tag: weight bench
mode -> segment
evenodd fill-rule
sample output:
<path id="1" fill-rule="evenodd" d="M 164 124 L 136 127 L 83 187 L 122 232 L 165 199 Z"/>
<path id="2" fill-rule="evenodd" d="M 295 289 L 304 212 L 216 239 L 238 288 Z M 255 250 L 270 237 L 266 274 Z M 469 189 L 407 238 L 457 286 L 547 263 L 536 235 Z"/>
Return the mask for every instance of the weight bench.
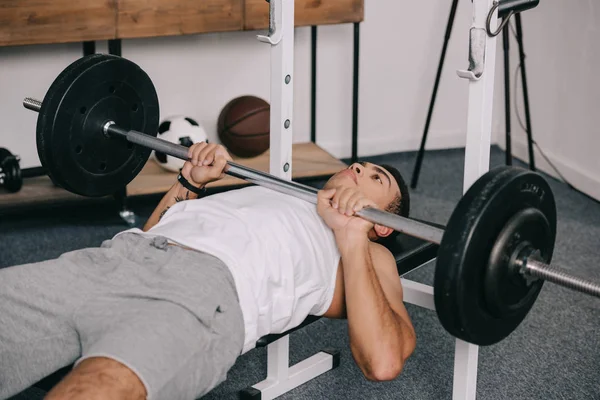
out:
<path id="1" fill-rule="evenodd" d="M 306 326 L 322 318 L 315 316 L 308 316 L 300 325 L 281 334 L 271 334 L 261 337 L 256 343 L 256 347 L 267 347 L 268 357 L 266 379 L 240 392 L 240 399 L 264 400 L 275 398 L 338 366 L 340 362 L 340 354 L 338 350 L 326 349 L 290 367 L 289 362 L 289 334 Z M 396 238 L 385 244 L 395 256 L 398 270 L 400 277 L 435 259 L 437 254 L 438 245 L 404 234 L 398 234 Z M 64 378 L 73 366 L 69 365 L 42 379 L 32 386 L 43 390 L 48 391 Z M 421 285 L 417 283 L 409 282 L 412 284 Z"/>

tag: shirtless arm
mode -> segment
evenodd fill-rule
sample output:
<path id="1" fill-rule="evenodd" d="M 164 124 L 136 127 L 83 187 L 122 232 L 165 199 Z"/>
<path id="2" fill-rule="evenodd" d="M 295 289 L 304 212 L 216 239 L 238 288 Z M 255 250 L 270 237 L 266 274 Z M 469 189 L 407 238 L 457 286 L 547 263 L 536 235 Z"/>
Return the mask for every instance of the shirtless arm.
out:
<path id="1" fill-rule="evenodd" d="M 333 306 L 333 316 L 346 317 L 348 321 L 351 351 L 357 364 L 368 379 L 379 381 L 394 379 L 401 372 L 406 360 L 413 352 L 416 344 L 414 329 L 404 305 L 401 283 L 392 254 L 384 247 L 370 241 L 367 234 L 374 225 L 360 218 L 342 215 L 330 205 L 330 201 L 340 201 L 334 198 L 336 190 L 320 190 L 318 197 L 318 205 L 319 213 L 333 230 L 341 257 L 338 284 L 342 289 L 345 304 Z M 369 203 L 368 199 L 358 195 L 354 197 L 359 207 Z"/>
<path id="2" fill-rule="evenodd" d="M 181 171 L 182 176 L 191 184 L 198 188 L 202 188 L 209 183 L 223 178 L 226 165 L 231 158 L 226 149 L 221 145 L 202 142 L 191 145 L 189 149 L 189 154 L 190 160 L 186 161 Z M 144 226 L 142 231 L 147 231 L 157 224 L 170 207 L 180 201 L 196 199 L 198 196 L 177 182 L 169 190 L 163 197 L 158 205 Z"/>
<path id="3" fill-rule="evenodd" d="M 352 353 L 355 360 L 367 378 L 378 381 L 394 379 L 401 372 L 405 362 L 414 350 L 416 342 L 414 329 L 403 303 L 403 293 L 394 258 L 383 246 L 370 242 L 366 237 L 344 246 L 345 251 L 341 254 L 346 311 Z"/>

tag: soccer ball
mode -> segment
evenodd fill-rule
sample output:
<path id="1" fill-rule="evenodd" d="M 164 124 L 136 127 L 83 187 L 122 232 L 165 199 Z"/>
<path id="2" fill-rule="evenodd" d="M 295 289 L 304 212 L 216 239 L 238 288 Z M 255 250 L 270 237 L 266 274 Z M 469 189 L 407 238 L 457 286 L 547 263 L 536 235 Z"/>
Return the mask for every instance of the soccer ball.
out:
<path id="1" fill-rule="evenodd" d="M 190 117 L 180 116 L 174 116 L 166 119 L 159 125 L 158 134 L 158 138 L 177 144 L 188 147 L 195 143 L 203 142 L 208 142 L 206 131 L 199 123 Z M 168 171 L 179 172 L 186 161 L 161 152 L 153 151 L 154 158 L 159 165 Z"/>

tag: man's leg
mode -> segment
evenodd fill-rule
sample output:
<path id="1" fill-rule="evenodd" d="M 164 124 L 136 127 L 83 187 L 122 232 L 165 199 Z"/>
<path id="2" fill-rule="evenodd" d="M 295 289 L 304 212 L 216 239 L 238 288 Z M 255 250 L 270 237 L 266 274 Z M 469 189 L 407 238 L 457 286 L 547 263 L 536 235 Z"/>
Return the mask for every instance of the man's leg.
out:
<path id="1" fill-rule="evenodd" d="M 116 399 L 145 400 L 147 394 L 144 386 L 135 373 L 124 365 L 109 358 L 98 357 L 86 359 L 70 372 L 68 376 L 51 390 L 44 400 L 71 400 L 82 399 L 93 400 Z"/>
<path id="2" fill-rule="evenodd" d="M 108 393 L 104 398 L 133 398 L 129 392 L 137 392 L 141 383 L 148 399 L 187 399 L 201 396 L 223 381 L 242 349 L 244 338 L 244 324 L 233 279 L 226 266 L 212 256 L 167 245 L 165 239 L 152 240 L 129 234 L 104 243 L 102 248 L 86 249 L 64 254 L 56 260 L 0 269 L 0 399 L 6 399 L 20 392 L 56 370 L 76 362 L 76 367 L 51 394 L 70 393 L 88 399 Z"/>
<path id="3" fill-rule="evenodd" d="M 49 394 L 48 400 L 152 399 L 185 400 L 201 397 L 225 380 L 228 371 L 233 365 L 241 350 L 240 319 L 235 310 L 229 310 L 216 316 L 208 327 L 187 309 L 168 301 L 153 299 L 125 299 L 99 301 L 86 307 L 85 315 L 76 316 L 78 330 L 81 335 L 83 356 L 78 360 L 74 369 Z M 99 321 L 111 311 L 119 310 L 118 314 L 107 320 L 104 329 Z"/>
<path id="4" fill-rule="evenodd" d="M 74 362 L 81 352 L 77 333 L 71 321 L 71 316 L 78 305 L 85 300 L 85 288 L 68 256 L 62 256 L 56 259 L 38 263 L 34 263 L 0 269 L 0 399 L 6 399 L 20 392 L 51 373 Z"/>
<path id="5" fill-rule="evenodd" d="M 207 393 L 224 380 L 242 349 L 244 338 L 243 318 L 232 277 L 226 267 L 212 256 L 166 245 L 164 240 L 146 240 L 130 235 L 123 238 L 112 247 L 128 260 L 127 266 L 103 274 L 96 283 L 99 287 L 110 287 L 110 290 L 97 293 L 78 309 L 73 318 L 81 343 L 81 355 L 72 372 L 50 393 L 48 398 L 73 400 L 88 399 L 195 399 Z"/>

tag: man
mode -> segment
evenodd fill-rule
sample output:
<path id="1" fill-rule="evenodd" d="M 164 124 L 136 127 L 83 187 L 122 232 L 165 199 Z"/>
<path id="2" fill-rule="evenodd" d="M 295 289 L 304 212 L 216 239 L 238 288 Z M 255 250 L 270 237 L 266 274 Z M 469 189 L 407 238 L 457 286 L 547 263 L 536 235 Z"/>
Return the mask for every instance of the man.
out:
<path id="1" fill-rule="evenodd" d="M 0 269 L 0 398 L 8 398 L 65 365 L 76 364 L 71 372 L 47 395 L 48 400 L 145 399 L 197 399 L 223 381 L 238 356 L 253 348 L 257 339 L 266 334 L 283 332 L 300 324 L 308 315 L 348 319 L 351 351 L 357 364 L 367 378 L 376 381 L 395 379 L 415 347 L 415 332 L 403 303 L 402 289 L 392 254 L 377 242 L 394 231 L 352 215 L 366 206 L 408 213 L 406 186 L 396 170 L 367 163 L 354 164 L 331 177 L 318 195 L 318 206 L 256 185 L 198 199 L 207 184 L 222 178 L 230 156 L 221 145 L 201 143 L 193 145 L 176 184 L 168 191 L 142 229 L 129 229 L 104 242 L 101 247 L 69 252 L 54 260 Z"/>

